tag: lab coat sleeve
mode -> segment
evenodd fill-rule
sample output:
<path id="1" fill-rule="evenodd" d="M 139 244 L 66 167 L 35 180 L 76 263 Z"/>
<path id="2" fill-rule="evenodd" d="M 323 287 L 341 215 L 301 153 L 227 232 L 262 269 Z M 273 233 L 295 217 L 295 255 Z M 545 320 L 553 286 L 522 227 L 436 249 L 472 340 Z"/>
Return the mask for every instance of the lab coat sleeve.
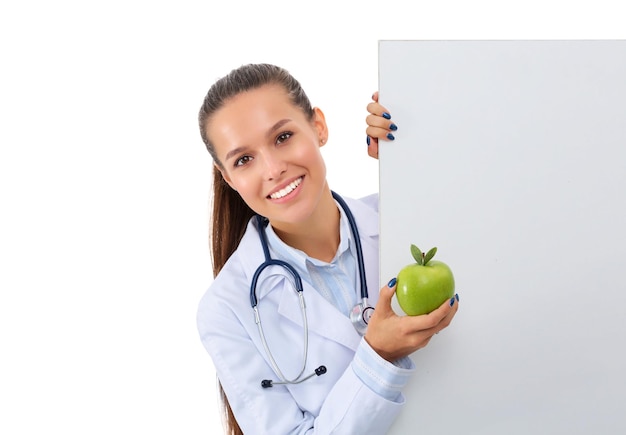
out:
<path id="1" fill-rule="evenodd" d="M 373 350 L 366 340 L 362 339 L 358 349 L 352 362 L 352 367 L 359 379 L 372 390 L 381 396 L 394 401 L 402 399 L 401 392 L 408 382 L 410 376 L 415 369 L 415 365 L 409 357 L 405 357 L 392 363 L 385 360 Z"/>
<path id="2" fill-rule="evenodd" d="M 386 434 L 398 415 L 404 402 L 403 395 L 398 402 L 390 401 L 381 397 L 362 383 L 350 366 L 336 384 L 324 403 L 320 414 L 314 422 L 314 430 L 304 433 L 321 434 Z"/>
<path id="3" fill-rule="evenodd" d="M 211 355 L 219 378 L 239 423 L 246 435 L 263 434 L 347 434 L 355 433 L 385 434 L 397 416 L 404 401 L 402 395 L 394 401 L 385 399 L 366 386 L 355 373 L 350 363 L 332 388 L 319 397 L 322 404 L 318 415 L 314 415 L 301 409 L 287 387 L 280 385 L 265 390 L 260 386 L 261 379 L 276 379 L 275 375 L 263 356 L 264 352 L 251 338 L 249 328 L 228 305 L 212 299 L 209 303 L 202 303 L 198 316 L 198 326 L 203 344 Z M 309 383 L 306 388 L 311 388 L 311 394 L 322 394 L 315 390 L 315 383 Z"/>

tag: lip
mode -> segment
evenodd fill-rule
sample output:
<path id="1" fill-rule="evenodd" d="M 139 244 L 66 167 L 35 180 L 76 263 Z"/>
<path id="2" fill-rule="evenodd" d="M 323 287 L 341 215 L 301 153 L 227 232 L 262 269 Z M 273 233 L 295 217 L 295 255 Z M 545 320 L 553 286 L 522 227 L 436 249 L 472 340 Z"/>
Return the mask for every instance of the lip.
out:
<path id="1" fill-rule="evenodd" d="M 287 200 L 291 197 L 293 193 L 300 190 L 301 185 L 304 180 L 304 175 L 300 175 L 291 178 L 273 188 L 266 196 L 266 199 L 277 202 L 281 202 Z M 292 183 L 301 178 L 302 180 L 300 184 L 293 192 L 282 198 L 276 199 L 271 199 L 271 195 L 285 188 Z"/>

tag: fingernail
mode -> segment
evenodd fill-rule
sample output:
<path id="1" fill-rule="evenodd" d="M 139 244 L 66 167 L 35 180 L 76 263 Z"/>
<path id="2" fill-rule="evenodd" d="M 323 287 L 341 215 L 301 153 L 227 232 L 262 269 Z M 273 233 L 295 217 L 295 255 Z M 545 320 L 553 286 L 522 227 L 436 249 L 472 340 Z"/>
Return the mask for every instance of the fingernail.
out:
<path id="1" fill-rule="evenodd" d="M 455 296 L 456 300 L 459 301 L 460 300 L 459 297 L 458 292 Z"/>
<path id="2" fill-rule="evenodd" d="M 395 138 L 393 134 L 392 133 L 388 133 L 386 137 L 390 140 L 394 140 Z"/>
<path id="3" fill-rule="evenodd" d="M 395 285 L 397 281 L 395 277 L 391 279 L 388 283 L 388 287 L 392 288 L 394 285 L 395 287 Z"/>
<path id="4" fill-rule="evenodd" d="M 366 140 L 367 144 L 367 146 L 370 146 L 370 140 L 371 140 L 369 135 L 368 135 Z"/>
<path id="5" fill-rule="evenodd" d="M 452 307 L 454 305 L 455 301 L 455 297 L 452 297 L 450 300 L 450 306 Z"/>
<path id="6" fill-rule="evenodd" d="M 392 131 L 396 131 L 398 127 L 393 123 L 392 124 L 391 123 L 389 127 Z"/>
<path id="7" fill-rule="evenodd" d="M 385 112 L 383 112 L 382 115 L 385 119 L 391 119 L 391 115 L 389 113 Z"/>

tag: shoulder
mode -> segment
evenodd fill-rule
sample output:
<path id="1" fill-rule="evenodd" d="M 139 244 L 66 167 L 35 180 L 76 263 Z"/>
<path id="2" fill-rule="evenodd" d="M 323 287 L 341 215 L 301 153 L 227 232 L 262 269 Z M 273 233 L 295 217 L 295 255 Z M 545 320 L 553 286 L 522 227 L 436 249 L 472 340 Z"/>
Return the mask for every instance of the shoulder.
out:
<path id="1" fill-rule="evenodd" d="M 371 208 L 377 212 L 379 211 L 378 205 L 379 203 L 379 195 L 378 193 L 374 193 L 358 199 L 358 201 Z"/>
<path id="2" fill-rule="evenodd" d="M 344 199 L 355 219 L 362 236 L 366 235 L 372 237 L 378 237 L 378 217 L 378 192 L 358 199 L 355 199 L 346 197 Z"/>
<path id="3" fill-rule="evenodd" d="M 378 193 L 374 193 L 363 197 L 358 198 L 346 197 L 342 197 L 351 209 L 354 207 L 361 211 L 372 211 L 378 213 L 379 195 Z"/>

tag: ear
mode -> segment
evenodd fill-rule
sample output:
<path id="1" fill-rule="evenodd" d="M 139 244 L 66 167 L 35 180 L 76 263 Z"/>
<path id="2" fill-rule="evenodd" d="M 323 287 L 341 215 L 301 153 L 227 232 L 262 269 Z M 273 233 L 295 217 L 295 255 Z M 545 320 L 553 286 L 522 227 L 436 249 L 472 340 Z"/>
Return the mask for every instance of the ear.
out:
<path id="1" fill-rule="evenodd" d="M 224 180 L 232 189 L 236 191 L 236 190 L 233 185 L 232 182 L 225 169 L 216 163 L 214 163 L 214 168 L 218 171 L 219 171 L 221 175 Z"/>
<path id="2" fill-rule="evenodd" d="M 320 147 L 326 144 L 328 140 L 328 129 L 323 112 L 317 107 L 313 108 L 314 113 L 313 120 L 313 124 L 318 134 L 319 141 Z"/>

